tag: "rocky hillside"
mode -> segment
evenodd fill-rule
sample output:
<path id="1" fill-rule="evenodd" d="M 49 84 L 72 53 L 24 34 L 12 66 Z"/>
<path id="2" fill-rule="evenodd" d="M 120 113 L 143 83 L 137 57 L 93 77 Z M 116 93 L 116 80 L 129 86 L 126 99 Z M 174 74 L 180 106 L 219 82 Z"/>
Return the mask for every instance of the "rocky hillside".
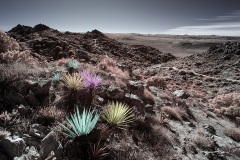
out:
<path id="1" fill-rule="evenodd" d="M 98 159 L 115 160 L 157 160 L 161 159 L 172 160 L 178 159 L 195 160 L 240 160 L 240 131 L 239 127 L 240 121 L 240 80 L 239 75 L 240 67 L 239 42 L 229 42 L 211 48 L 205 53 L 177 59 L 170 54 L 163 53 L 152 47 L 140 45 L 126 45 L 108 37 L 97 30 L 85 33 L 60 32 L 42 24 L 32 27 L 19 25 L 11 29 L 8 33 L 0 32 L 0 160 L 12 159 L 16 160 L 29 159 L 45 160 L 62 159 L 71 160 L 78 159 L 85 160 L 89 159 L 94 160 Z"/>

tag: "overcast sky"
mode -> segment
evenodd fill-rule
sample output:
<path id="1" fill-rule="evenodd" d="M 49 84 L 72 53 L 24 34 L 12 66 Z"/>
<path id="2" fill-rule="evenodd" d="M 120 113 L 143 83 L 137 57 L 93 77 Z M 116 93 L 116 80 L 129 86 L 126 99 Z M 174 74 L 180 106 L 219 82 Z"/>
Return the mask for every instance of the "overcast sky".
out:
<path id="1" fill-rule="evenodd" d="M 45 24 L 52 28 L 62 31 L 83 32 L 89 31 L 96 29 L 106 33 L 142 33 L 159 34 L 163 33 L 170 34 L 193 34 L 197 35 L 201 34 L 214 35 L 223 35 L 240 36 L 240 0 L 0 0 L 0 29 L 7 31 L 19 24 L 31 26 L 41 23 Z"/>

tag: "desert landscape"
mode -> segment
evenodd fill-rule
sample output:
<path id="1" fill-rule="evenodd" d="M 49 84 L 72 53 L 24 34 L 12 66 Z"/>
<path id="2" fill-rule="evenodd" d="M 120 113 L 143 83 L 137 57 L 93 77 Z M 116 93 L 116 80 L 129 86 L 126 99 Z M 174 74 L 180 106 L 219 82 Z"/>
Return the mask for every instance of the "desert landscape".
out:
<path id="1" fill-rule="evenodd" d="M 0 31 L 0 160 L 133 160 L 240 160 L 240 37 L 220 36 L 160 35 L 104 33 L 98 30 L 93 30 L 85 33 L 61 32 L 44 24 L 38 24 L 32 27 L 19 24 L 7 32 Z"/>

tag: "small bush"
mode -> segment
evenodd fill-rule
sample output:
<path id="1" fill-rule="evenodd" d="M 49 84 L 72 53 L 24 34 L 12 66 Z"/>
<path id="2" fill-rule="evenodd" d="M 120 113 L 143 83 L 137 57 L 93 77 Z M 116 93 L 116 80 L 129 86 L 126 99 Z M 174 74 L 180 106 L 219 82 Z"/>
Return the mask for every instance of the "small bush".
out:
<path id="1" fill-rule="evenodd" d="M 198 147 L 202 149 L 207 150 L 214 148 L 214 146 L 215 146 L 213 141 L 210 139 L 205 137 L 205 136 L 199 134 L 195 136 L 194 136 L 193 140 Z"/>
<path id="2" fill-rule="evenodd" d="M 11 133 L 5 130 L 0 130 L 0 140 L 3 138 L 5 138 L 11 135 Z"/>
<path id="3" fill-rule="evenodd" d="M 54 106 L 50 106 L 50 107 L 41 108 L 39 111 L 38 116 L 37 118 L 40 123 L 47 125 L 54 123 L 57 120 L 61 120 L 66 114 L 63 110 L 59 109 Z"/>
<path id="4" fill-rule="evenodd" d="M 225 135 L 226 135 L 234 140 L 238 142 L 240 142 L 240 129 L 238 128 L 228 128 L 223 131 Z"/>
<path id="5" fill-rule="evenodd" d="M 227 93 L 229 94 L 225 94 L 219 95 L 213 99 L 210 105 L 211 107 L 216 108 L 227 108 L 231 106 L 238 105 L 240 105 L 240 100 L 239 102 L 240 97 L 240 93 Z"/>
<path id="6" fill-rule="evenodd" d="M 143 99 L 144 100 L 151 104 L 154 104 L 155 102 L 154 98 L 151 92 L 146 88 L 144 88 L 142 97 Z"/>
<path id="7" fill-rule="evenodd" d="M 188 119 L 189 117 L 185 110 L 178 107 L 175 107 L 165 106 L 161 108 L 161 111 L 169 116 L 169 118 L 171 118 L 177 120 L 181 122 L 184 120 L 182 119 Z"/>
<path id="8" fill-rule="evenodd" d="M 111 72 L 115 74 L 121 78 L 124 79 L 129 79 L 129 75 L 128 71 L 124 71 L 119 68 L 116 64 L 116 61 L 115 61 L 109 57 L 105 57 L 98 65 L 99 68 L 106 71 Z"/>
<path id="9" fill-rule="evenodd" d="M 19 51 L 19 45 L 16 40 L 15 40 L 7 35 L 5 32 L 1 31 L 0 32 L 0 53 L 4 53 L 8 51 Z"/>
<path id="10" fill-rule="evenodd" d="M 166 81 L 169 80 L 169 77 L 154 76 L 151 77 L 145 80 L 146 83 L 151 86 L 160 87 L 164 89 L 166 88 Z"/>

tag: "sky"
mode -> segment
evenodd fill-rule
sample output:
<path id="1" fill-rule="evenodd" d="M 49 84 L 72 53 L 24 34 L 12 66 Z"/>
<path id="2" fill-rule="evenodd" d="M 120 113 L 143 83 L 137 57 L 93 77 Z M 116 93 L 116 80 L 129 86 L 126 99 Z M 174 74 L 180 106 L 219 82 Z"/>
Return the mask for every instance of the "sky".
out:
<path id="1" fill-rule="evenodd" d="M 41 23 L 60 31 L 81 32 L 86 32 L 95 29 L 105 33 L 132 33 L 155 34 L 177 34 L 182 35 L 186 34 L 193 35 L 217 35 L 240 36 L 240 0 L 0 0 L 0 29 L 6 31 L 7 31 L 19 24 L 33 27 L 35 25 Z"/>

